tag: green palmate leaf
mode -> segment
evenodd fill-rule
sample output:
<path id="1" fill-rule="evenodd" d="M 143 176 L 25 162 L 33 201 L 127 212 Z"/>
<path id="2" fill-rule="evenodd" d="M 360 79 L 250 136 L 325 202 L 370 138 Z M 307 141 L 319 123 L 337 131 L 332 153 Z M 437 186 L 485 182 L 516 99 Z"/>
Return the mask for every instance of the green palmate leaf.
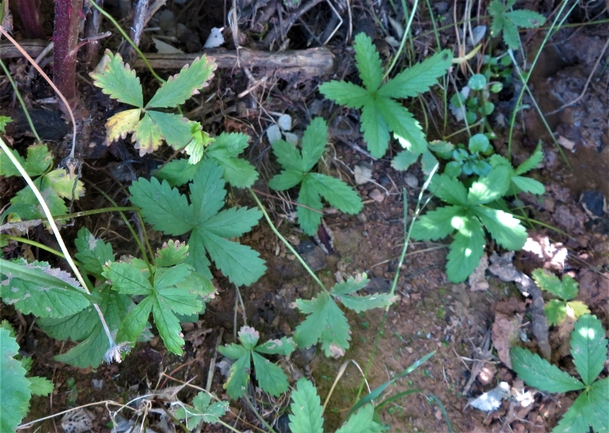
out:
<path id="1" fill-rule="evenodd" d="M 414 225 L 411 233 L 411 237 L 416 240 L 435 240 L 442 239 L 453 233 L 460 224 L 464 214 L 462 207 L 458 206 L 447 206 L 428 212 L 417 220 Z"/>
<path id="2" fill-rule="evenodd" d="M 198 93 L 197 90 L 206 86 L 208 81 L 212 78 L 216 65 L 214 61 L 204 55 L 200 58 L 195 59 L 191 65 L 185 65 L 179 73 L 169 78 L 160 88 L 146 106 L 146 108 L 172 108 L 182 104 L 193 95 Z"/>
<path id="3" fill-rule="evenodd" d="M 83 227 L 78 231 L 76 240 L 74 242 L 78 251 L 75 255 L 75 258 L 80 262 L 82 269 L 93 274 L 101 276 L 104 264 L 109 261 L 113 261 L 114 257 L 112 245 L 94 237 L 92 233 L 85 227 Z"/>
<path id="4" fill-rule="evenodd" d="M 365 273 L 354 277 L 350 277 L 346 282 L 338 283 L 331 289 L 331 295 L 337 300 L 341 302 L 348 308 L 358 313 L 366 310 L 377 308 L 384 308 L 391 304 L 396 299 L 389 294 L 383 294 L 375 293 L 371 295 L 363 296 L 354 296 L 353 294 L 367 285 L 369 281 Z"/>
<path id="5" fill-rule="evenodd" d="M 29 407 L 29 401 L 31 396 L 30 383 L 26 377 L 26 371 L 21 362 L 13 357 L 18 354 L 19 346 L 14 337 L 10 335 L 10 331 L 0 326 L 0 384 L 2 388 L 0 394 L 0 431 L 5 432 L 14 432 L 24 416 L 26 415 Z"/>
<path id="6" fill-rule="evenodd" d="M 480 220 L 490 234 L 500 245 L 509 250 L 520 250 L 524 245 L 528 236 L 526 230 L 519 221 L 511 214 L 500 210 L 479 206 L 472 210 Z"/>
<path id="7" fill-rule="evenodd" d="M 427 91 L 438 82 L 438 78 L 446 74 L 452 63 L 452 53 L 448 50 L 444 50 L 403 71 L 390 80 L 379 89 L 378 95 L 392 98 L 407 98 L 416 96 Z"/>
<path id="8" fill-rule="evenodd" d="M 24 314 L 32 313 L 40 317 L 51 317 L 58 318 L 76 313 L 91 305 L 86 294 L 69 274 L 63 270 L 52 268 L 46 262 L 36 262 L 28 263 L 23 259 L 18 259 L 14 261 L 7 261 L 0 258 L 0 274 L 3 278 L 0 284 L 0 295 L 5 303 L 12 304 Z"/>
<path id="9" fill-rule="evenodd" d="M 552 433 L 589 433 L 591 426 L 593 431 L 597 433 L 609 431 L 609 418 L 606 413 L 609 402 L 609 377 L 594 383 L 589 390 L 584 391 L 575 401 L 556 427 L 552 431 Z"/>
<path id="10" fill-rule="evenodd" d="M 309 315 L 296 329 L 294 338 L 300 348 L 305 348 L 309 347 L 318 342 L 322 342 L 322 348 L 327 356 L 339 357 L 343 355 L 345 351 L 349 346 L 350 335 L 348 322 L 344 314 L 336 304 L 334 300 L 327 293 L 323 292 L 315 298 L 311 300 L 302 300 L 300 299 L 296 301 L 298 307 L 303 314 Z"/>
<path id="11" fill-rule="evenodd" d="M 492 0 L 488 8 L 489 13 L 493 18 L 491 26 L 491 32 L 494 37 L 498 36 L 502 31 L 504 41 L 509 48 L 513 50 L 519 49 L 520 41 L 517 27 L 526 28 L 533 28 L 538 27 L 544 24 L 545 18 L 541 14 L 528 10 L 507 11 L 515 4 L 515 0 L 511 0 L 507 1 L 505 7 L 501 0 Z"/>
<path id="12" fill-rule="evenodd" d="M 357 412 L 349 418 L 349 420 L 335 433 L 380 433 L 383 431 L 382 426 L 374 421 L 374 407 L 371 403 L 363 407 Z"/>
<path id="13" fill-rule="evenodd" d="M 313 384 L 305 378 L 300 378 L 296 384 L 296 387 L 292 394 L 292 403 L 290 407 L 292 413 L 289 416 L 289 425 L 292 433 L 323 433 L 323 427 L 322 408 L 317 391 Z"/>
<path id="14" fill-rule="evenodd" d="M 342 212 L 354 214 L 361 211 L 363 204 L 355 191 L 344 182 L 333 177 L 317 173 L 309 173 L 323 154 L 327 141 L 327 126 L 324 120 L 316 117 L 311 123 L 305 132 L 302 142 L 302 151 L 300 152 L 292 145 L 282 140 L 273 143 L 273 150 L 283 168 L 282 172 L 271 179 L 268 186 L 279 191 L 291 188 L 302 182 L 297 202 L 305 206 L 299 206 L 297 210 L 298 221 L 303 230 L 310 235 L 315 234 L 321 221 L 322 197 L 332 205 Z"/>
<path id="15" fill-rule="evenodd" d="M 568 301 L 576 297 L 578 293 L 578 284 L 571 276 L 567 275 L 564 276 L 562 282 L 558 277 L 546 270 L 542 269 L 535 269 L 532 274 L 535 281 L 540 288 L 550 292 L 557 296 L 563 300 Z"/>
<path id="16" fill-rule="evenodd" d="M 364 33 L 359 33 L 355 38 L 356 64 L 361 80 L 368 91 L 373 92 L 378 89 L 382 81 L 383 75 L 383 71 L 379 54 L 372 42 L 371 38 Z"/>
<path id="17" fill-rule="evenodd" d="M 530 386 L 549 392 L 558 392 L 562 393 L 584 389 L 585 385 L 567 373 L 562 371 L 539 356 L 530 352 L 529 350 L 518 347 L 511 348 L 511 359 L 514 371 Z"/>
<path id="18" fill-rule="evenodd" d="M 103 93 L 124 103 L 138 107 L 143 107 L 143 97 L 141 85 L 133 70 L 130 70 L 129 66 L 124 64 L 120 54 L 113 55 L 109 50 L 105 51 L 104 58 L 96 70 L 90 74 L 94 81 L 94 85 L 101 88 Z"/>
<path id="19" fill-rule="evenodd" d="M 462 219 L 462 224 L 459 228 L 450 247 L 450 251 L 447 257 L 447 264 L 446 269 L 448 278 L 451 282 L 458 283 L 464 281 L 474 270 L 478 265 L 484 251 L 484 233 L 481 226 L 474 218 L 468 217 Z"/>
<path id="20" fill-rule="evenodd" d="M 218 164 L 223 170 L 224 179 L 233 186 L 241 188 L 246 187 L 250 187 L 258 179 L 258 174 L 253 166 L 247 161 L 238 157 L 248 145 L 248 136 L 240 133 L 228 133 L 224 132 L 217 137 L 205 152 L 206 156 L 216 160 Z"/>
<path id="21" fill-rule="evenodd" d="M 229 409 L 229 403 L 225 401 L 219 401 L 211 404 L 211 398 L 209 394 L 205 392 L 200 392 L 193 400 L 193 407 L 182 406 L 176 411 L 175 416 L 181 420 L 186 420 L 186 427 L 191 431 L 196 429 L 202 421 L 203 422 L 213 424 L 218 422 L 222 416 L 224 416 Z"/>
<path id="22" fill-rule="evenodd" d="M 231 359 L 236 359 L 231 368 L 231 373 L 224 386 L 231 398 L 240 398 L 244 393 L 250 377 L 251 361 L 253 357 L 256 378 L 260 387 L 272 395 L 277 396 L 286 391 L 288 387 L 287 377 L 280 368 L 263 357 L 258 353 L 278 354 L 289 355 L 294 349 L 293 342 L 289 339 L 273 340 L 256 347 L 259 339 L 259 333 L 253 328 L 244 325 L 239 332 L 239 339 L 242 345 L 233 344 L 217 348 L 223 355 Z"/>
<path id="23" fill-rule="evenodd" d="M 584 315 L 578 319 L 571 334 L 571 353 L 577 370 L 585 385 L 591 385 L 600 373 L 607 358 L 607 340 L 605 337 L 605 332 L 600 321 L 595 316 L 589 315 Z"/>

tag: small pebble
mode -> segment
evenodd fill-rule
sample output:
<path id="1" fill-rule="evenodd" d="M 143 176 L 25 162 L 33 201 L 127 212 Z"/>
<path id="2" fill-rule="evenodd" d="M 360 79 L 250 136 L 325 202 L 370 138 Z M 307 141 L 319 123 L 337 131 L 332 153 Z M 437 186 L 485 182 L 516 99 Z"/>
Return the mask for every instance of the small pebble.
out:
<path id="1" fill-rule="evenodd" d="M 385 195 L 381 193 L 378 189 L 374 188 L 369 194 L 369 197 L 375 201 L 379 203 L 381 203 L 384 201 L 385 197 Z"/>

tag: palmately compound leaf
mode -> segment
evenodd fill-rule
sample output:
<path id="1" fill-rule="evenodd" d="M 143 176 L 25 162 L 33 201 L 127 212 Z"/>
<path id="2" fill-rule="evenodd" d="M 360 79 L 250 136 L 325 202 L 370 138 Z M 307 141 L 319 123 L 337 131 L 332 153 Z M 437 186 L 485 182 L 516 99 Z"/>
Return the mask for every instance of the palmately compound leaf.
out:
<path id="1" fill-rule="evenodd" d="M 307 378 L 300 378 L 296 384 L 295 390 L 292 393 L 292 401 L 290 408 L 292 413 L 289 416 L 289 425 L 292 433 L 323 433 L 323 427 L 322 408 L 319 396 L 315 387 Z"/>
<path id="2" fill-rule="evenodd" d="M 30 387 L 30 383 L 26 377 L 26 371 L 21 362 L 13 357 L 19 352 L 19 347 L 14 337 L 12 337 L 7 329 L 0 327 L 0 383 L 1 387 L 0 398 L 0 431 L 5 432 L 14 432 L 24 416 L 26 415 L 29 408 L 29 401 L 31 396 Z"/>
<path id="3" fill-rule="evenodd" d="M 231 398 L 235 399 L 244 395 L 251 372 L 251 360 L 253 359 L 256 378 L 260 387 L 273 396 L 277 396 L 286 391 L 288 387 L 287 377 L 281 368 L 259 354 L 260 353 L 289 355 L 294 349 L 291 339 L 273 340 L 258 346 L 259 334 L 254 328 L 245 325 L 239 332 L 239 339 L 242 345 L 232 344 L 217 348 L 221 354 L 236 361 L 232 364 L 229 377 L 224 387 Z"/>
<path id="4" fill-rule="evenodd" d="M 344 314 L 329 294 L 322 292 L 315 298 L 311 300 L 302 300 L 300 299 L 296 301 L 298 307 L 303 314 L 309 315 L 295 330 L 294 339 L 300 348 L 307 348 L 321 341 L 326 356 L 339 357 L 344 355 L 345 351 L 349 347 L 350 331 L 348 322 Z"/>
<path id="5" fill-rule="evenodd" d="M 124 103 L 141 108 L 143 107 L 143 94 L 139 79 L 135 76 L 135 71 L 131 70 L 123 61 L 122 57 L 117 53 L 115 56 L 111 51 L 106 50 L 103 60 L 95 71 L 90 74 L 94 81 L 94 85 L 101 88 L 103 93 L 107 94 L 112 98 Z"/>
<path id="6" fill-rule="evenodd" d="M 191 65 L 185 65 L 179 73 L 169 78 L 157 91 L 150 101 L 146 104 L 146 108 L 172 108 L 182 104 L 192 96 L 198 93 L 198 90 L 206 86 L 209 80 L 213 77 L 213 73 L 217 66 L 212 58 L 208 58 L 204 55 L 194 60 Z"/>
<path id="7" fill-rule="evenodd" d="M 229 403 L 226 401 L 218 401 L 214 403 L 211 403 L 211 396 L 205 392 L 200 392 L 193 398 L 193 407 L 187 406 L 180 406 L 174 415 L 181 420 L 186 420 L 186 425 L 189 431 L 195 430 L 199 425 L 202 422 L 213 424 L 217 423 L 223 415 L 224 416 L 229 409 Z"/>
<path id="8" fill-rule="evenodd" d="M 379 158 L 385 154 L 389 145 L 390 131 L 393 131 L 401 145 L 417 155 L 426 151 L 427 142 L 419 124 L 408 110 L 393 99 L 410 97 L 428 91 L 431 86 L 437 83 L 438 78 L 446 73 L 452 62 L 452 54 L 447 49 L 400 73 L 386 83 L 382 84 L 383 72 L 378 53 L 370 38 L 361 32 L 355 39 L 355 46 L 357 65 L 363 87 L 344 82 L 333 81 L 320 85 L 320 90 L 327 98 L 352 108 L 361 108 L 361 129 L 372 156 Z M 404 165 L 402 160 L 397 166 Z"/>
<path id="9" fill-rule="evenodd" d="M 297 210 L 298 222 L 305 233 L 313 235 L 317 232 L 322 216 L 322 198 L 342 212 L 353 214 L 360 212 L 363 207 L 363 203 L 354 189 L 341 180 L 324 174 L 310 172 L 321 157 L 325 149 L 327 141 L 327 126 L 323 118 L 315 118 L 306 130 L 302 140 L 302 151 L 298 151 L 293 145 L 283 140 L 279 140 L 273 143 L 273 150 L 283 169 L 280 174 L 273 177 L 269 182 L 269 187 L 279 190 L 285 190 L 301 184 L 298 202 L 305 206 L 299 206 Z"/>
<path id="10" fill-rule="evenodd" d="M 504 42 L 510 49 L 515 50 L 520 47 L 520 39 L 518 33 L 518 27 L 525 28 L 534 28 L 543 25 L 545 21 L 545 17 L 537 12 L 526 10 L 509 11 L 515 3 L 515 0 L 508 0 L 504 6 L 502 0 L 492 0 L 488 7 L 488 13 L 492 16 L 491 33 L 495 38 L 502 32 Z"/>
<path id="11" fill-rule="evenodd" d="M 153 225 L 155 229 L 169 234 L 178 235 L 192 231 L 188 242 L 189 252 L 186 263 L 191 264 L 197 272 L 211 280 L 209 256 L 220 270 L 236 285 L 250 285 L 263 275 L 266 269 L 264 262 L 255 250 L 228 239 L 240 236 L 256 224 L 262 215 L 257 209 L 235 208 L 222 210 L 226 193 L 222 179 L 223 171 L 213 159 L 205 159 L 200 165 L 190 185 L 190 205 L 187 198 L 165 181 L 139 179 L 130 189 L 132 202 L 141 208 L 141 212 L 145 221 Z"/>
<path id="12" fill-rule="evenodd" d="M 526 349 L 518 347 L 511 348 L 511 358 L 513 369 L 518 375 L 522 379 L 530 386 L 537 388 L 543 391 L 563 393 L 582 389 L 586 386 L 578 380 L 567 373 L 562 371 L 539 356 Z"/>
<path id="13" fill-rule="evenodd" d="M 374 407 L 371 403 L 361 408 L 353 415 L 349 419 L 336 433 L 381 433 L 383 430 L 381 425 L 374 421 Z"/>
<path id="14" fill-rule="evenodd" d="M 591 427 L 593 432 L 605 432 L 609 431 L 609 417 L 607 417 L 607 408 L 609 404 L 609 377 L 592 384 L 591 387 L 580 394 L 573 404 L 565 414 L 557 426 L 552 431 L 552 433 L 589 433 Z"/>
<path id="15" fill-rule="evenodd" d="M 584 315 L 578 319 L 571 334 L 571 353 L 577 370 L 585 385 L 591 385 L 601 372 L 607 359 L 607 341 L 601 321 L 592 315 Z"/>
<path id="16" fill-rule="evenodd" d="M 223 171 L 223 177 L 230 185 L 240 188 L 246 188 L 252 186 L 254 182 L 258 179 L 258 174 L 254 167 L 246 160 L 238 157 L 248 145 L 248 136 L 241 133 L 228 133 L 224 132 L 217 136 L 205 151 L 205 155 L 210 158 L 215 159 Z"/>
<path id="17" fill-rule="evenodd" d="M 24 314 L 32 313 L 39 317 L 48 317 L 57 318 L 77 313 L 91 304 L 75 279 L 69 274 L 61 269 L 51 268 L 47 262 L 36 262 L 28 263 L 23 259 L 18 259 L 14 261 L 7 261 L 0 258 L 0 274 L 2 278 L 0 285 L 0 295 L 5 303 L 12 304 Z"/>

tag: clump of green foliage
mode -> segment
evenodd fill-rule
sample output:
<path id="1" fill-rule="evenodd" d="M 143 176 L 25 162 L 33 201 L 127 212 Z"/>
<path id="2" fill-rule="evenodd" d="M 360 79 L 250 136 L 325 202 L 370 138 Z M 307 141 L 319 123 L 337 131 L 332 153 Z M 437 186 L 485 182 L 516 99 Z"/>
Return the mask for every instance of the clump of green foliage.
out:
<path id="1" fill-rule="evenodd" d="M 427 141 L 419 123 L 408 109 L 396 100 L 414 97 L 429 90 L 431 86 L 437 84 L 437 79 L 446 73 L 452 62 L 452 53 L 446 49 L 403 71 L 384 83 L 384 73 L 379 54 L 369 37 L 362 32 L 355 37 L 356 64 L 363 86 L 341 81 L 332 81 L 321 85 L 319 91 L 328 98 L 350 108 L 361 109 L 361 130 L 370 152 L 375 158 L 380 158 L 387 152 L 391 131 L 403 147 L 415 155 L 423 154 L 427 148 Z"/>
<path id="2" fill-rule="evenodd" d="M 551 293 L 560 299 L 552 299 L 547 302 L 544 309 L 549 325 L 558 325 L 565 321 L 568 316 L 577 319 L 586 314 L 591 314 L 588 307 L 584 302 L 573 300 L 578 294 L 578 283 L 570 275 L 565 275 L 561 280 L 555 275 L 544 269 L 535 269 L 532 274 L 534 280 L 541 289 Z"/>
<path id="3" fill-rule="evenodd" d="M 237 399 L 246 393 L 251 374 L 251 363 L 253 359 L 255 375 L 259 386 L 272 396 L 278 396 L 288 390 L 288 380 L 282 369 L 261 355 L 277 355 L 288 356 L 295 350 L 295 346 L 291 338 L 274 339 L 258 345 L 260 335 L 253 327 L 245 326 L 238 332 L 238 337 L 241 344 L 231 344 L 217 348 L 221 354 L 234 361 L 230 369 L 230 375 L 224 387 L 231 398 Z"/>
<path id="4" fill-rule="evenodd" d="M 321 197 L 340 211 L 350 214 L 357 214 L 363 209 L 363 203 L 355 190 L 343 181 L 334 177 L 312 171 L 325 151 L 327 142 L 327 126 L 324 120 L 320 118 L 315 118 L 304 132 L 300 151 L 291 144 L 281 139 L 274 142 L 272 148 L 282 168 L 281 173 L 273 177 L 269 182 L 269 187 L 281 191 L 292 188 L 300 184 L 300 191 L 297 202 L 303 205 L 298 207 L 297 212 L 299 224 L 305 233 L 312 235 L 316 233 L 321 222 L 322 206 Z"/>
<path id="5" fill-rule="evenodd" d="M 551 431 L 555 433 L 588 433 L 591 427 L 595 432 L 609 431 L 609 417 L 607 417 L 607 407 L 609 407 L 609 378 L 597 380 L 598 376 L 603 369 L 608 358 L 607 347 L 607 340 L 600 320 L 588 313 L 579 318 L 571 334 L 571 353 L 575 367 L 581 378 L 580 380 L 561 370 L 527 349 L 516 347 L 511 349 L 511 359 L 514 371 L 529 385 L 543 391 L 554 393 L 562 393 L 583 390 L 556 427 Z"/>
<path id="6" fill-rule="evenodd" d="M 500 0 L 492 0 L 488 7 L 488 11 L 492 18 L 491 28 L 491 33 L 495 38 L 502 34 L 503 40 L 509 49 L 516 50 L 521 46 L 521 42 L 518 32 L 518 28 L 524 28 L 528 29 L 542 26 L 545 22 L 545 17 L 539 13 L 529 10 L 510 10 L 515 4 L 517 0 L 506 0 L 505 4 Z"/>
<path id="7" fill-rule="evenodd" d="M 65 215 L 68 210 L 65 200 L 73 200 L 82 197 L 85 191 L 83 183 L 74 176 L 70 175 L 66 170 L 61 168 L 53 169 L 53 158 L 46 144 L 35 144 L 27 148 L 27 157 L 23 158 L 15 151 L 9 150 L 12 154 L 21 164 L 45 199 L 48 206 L 54 216 Z M 43 215 L 36 197 L 30 187 L 26 186 L 11 199 L 11 204 L 0 216 L 0 221 L 7 219 L 11 222 L 40 219 Z M 8 177 L 21 175 L 9 158 L 5 155 L 4 150 L 0 149 L 0 175 Z"/>

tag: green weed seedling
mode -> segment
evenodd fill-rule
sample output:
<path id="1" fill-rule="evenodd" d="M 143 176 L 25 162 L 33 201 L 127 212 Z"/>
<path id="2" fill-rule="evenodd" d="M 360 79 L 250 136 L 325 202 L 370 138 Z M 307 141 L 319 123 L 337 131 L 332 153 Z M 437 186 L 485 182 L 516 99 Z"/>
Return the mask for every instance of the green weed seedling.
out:
<path id="1" fill-rule="evenodd" d="M 542 26 L 545 22 L 545 17 L 539 13 L 529 10 L 511 10 L 517 0 L 506 0 L 505 6 L 502 0 L 492 0 L 488 7 L 488 13 L 492 16 L 491 31 L 492 37 L 497 37 L 502 34 L 503 40 L 509 49 L 516 50 L 521 46 L 521 42 L 518 32 L 518 28 L 524 28 L 528 29 Z"/>
<path id="2" fill-rule="evenodd" d="M 176 108 L 206 85 L 211 78 L 216 67 L 215 63 L 204 55 L 189 66 L 185 66 L 179 73 L 163 83 L 148 103 L 144 104 L 143 89 L 134 71 L 124 64 L 119 54 L 114 55 L 107 49 L 104 61 L 91 75 L 96 86 L 101 88 L 102 92 L 121 102 L 136 107 L 118 113 L 111 117 L 106 124 L 107 132 L 107 142 L 109 143 L 132 133 L 132 139 L 136 142 L 135 148 L 139 150 L 141 156 L 154 151 L 160 146 L 163 140 L 177 150 L 189 146 L 188 151 L 196 156 L 201 146 L 207 142 L 205 133 L 201 132 L 200 125 L 177 114 L 163 112 L 158 109 Z"/>
<path id="3" fill-rule="evenodd" d="M 379 54 L 368 35 L 361 33 L 355 37 L 356 64 L 363 86 L 341 81 L 331 81 L 320 86 L 320 92 L 333 101 L 350 108 L 361 109 L 361 130 L 370 152 L 375 158 L 381 158 L 387 151 L 391 132 L 407 151 L 416 155 L 424 153 L 427 148 L 427 141 L 419 123 L 407 109 L 396 100 L 414 97 L 429 90 L 431 86 L 437 84 L 437 79 L 446 73 L 452 62 L 452 53 L 448 50 L 442 51 L 403 71 L 383 84 L 384 75 Z M 398 159 L 395 163 L 397 168 L 401 166 Z"/>
<path id="4" fill-rule="evenodd" d="M 588 433 L 591 427 L 595 432 L 609 432 L 609 418 L 606 411 L 609 406 L 609 378 L 597 379 L 607 360 L 607 340 L 601 322 L 594 316 L 586 314 L 580 317 L 571 333 L 571 353 L 576 369 L 580 376 L 580 380 L 559 369 L 537 355 L 524 348 L 516 347 L 511 349 L 511 359 L 514 371 L 529 385 L 543 391 L 554 393 L 562 393 L 583 390 L 552 432 L 557 433 Z"/>
<path id="5" fill-rule="evenodd" d="M 325 355 L 337 358 L 342 356 L 349 347 L 350 335 L 350 326 L 344 313 L 338 306 L 336 301 L 340 302 L 346 307 L 358 313 L 376 308 L 383 308 L 388 306 L 396 299 L 393 295 L 376 293 L 371 295 L 359 296 L 355 293 L 367 286 L 369 280 L 364 273 L 341 283 L 337 283 L 330 291 L 322 291 L 318 296 L 311 300 L 298 299 L 296 303 L 300 311 L 308 316 L 295 330 L 294 339 L 300 348 L 306 348 L 321 342 Z"/>
<path id="6" fill-rule="evenodd" d="M 475 74 L 470 77 L 467 85 L 460 92 L 456 93 L 451 97 L 450 104 L 451 111 L 458 121 L 463 120 L 470 126 L 481 119 L 481 131 L 487 129 L 492 132 L 488 123 L 487 118 L 493 113 L 495 106 L 490 100 L 491 93 L 499 93 L 503 87 L 502 83 L 493 82 L 489 83 L 486 76 L 482 74 Z"/>
<path id="7" fill-rule="evenodd" d="M 195 431 L 202 423 L 211 424 L 224 424 L 220 419 L 229 409 L 229 403 L 226 401 L 219 401 L 212 403 L 210 394 L 203 392 L 199 392 L 194 398 L 192 402 L 192 406 L 181 404 L 174 415 L 180 420 L 185 420 L 188 431 Z"/>
<path id="8" fill-rule="evenodd" d="M 424 215 L 414 223 L 411 238 L 418 240 L 436 240 L 454 234 L 447 259 L 446 272 L 449 280 L 456 283 L 464 281 L 475 269 L 483 253 L 485 243 L 483 226 L 500 245 L 508 250 L 520 250 L 527 240 L 527 232 L 518 219 L 511 214 L 493 207 L 508 191 L 510 185 L 509 168 L 503 165 L 498 165 L 490 170 L 487 176 L 481 177 L 468 188 L 460 181 L 445 174 L 434 177 L 429 186 L 429 190 L 447 204 Z"/>
<path id="9" fill-rule="evenodd" d="M 256 379 L 260 388 L 273 396 L 278 396 L 288 389 L 287 377 L 281 368 L 265 358 L 260 354 L 289 356 L 296 348 L 291 338 L 284 337 L 278 340 L 270 340 L 265 343 L 258 345 L 260 335 L 253 327 L 243 326 L 239 332 L 238 337 L 241 344 L 234 343 L 218 348 L 219 352 L 226 357 L 235 361 L 230 368 L 230 375 L 224 386 L 229 396 L 233 399 L 237 399 L 243 396 L 247 389 L 247 385 L 250 379 L 251 363 L 253 359 Z"/>
<path id="10" fill-rule="evenodd" d="M 444 174 L 456 178 L 462 175 L 467 176 L 475 175 L 480 176 L 484 176 L 488 174 L 492 167 L 486 160 L 486 156 L 490 155 L 494 151 L 488 138 L 483 134 L 474 134 L 469 140 L 467 148 L 460 144 L 456 146 L 451 143 L 445 142 L 438 142 L 430 143 L 429 148 L 435 155 L 441 158 L 451 160 L 444 168 Z"/>
<path id="11" fill-rule="evenodd" d="M 30 398 L 35 395 L 46 396 L 52 392 L 54 387 L 53 383 L 47 379 L 37 376 L 26 376 L 32 364 L 32 358 L 23 358 L 18 354 L 19 346 L 15 338 L 14 331 L 7 321 L 3 321 L 0 325 L 0 382 L 2 389 L 0 393 L 0 405 L 1 409 L 0 424 L 0 431 L 5 432 L 16 431 L 19 424 L 28 412 Z"/>
<path id="12" fill-rule="evenodd" d="M 560 299 L 552 299 L 547 302 L 544 309 L 549 325 L 558 325 L 565 321 L 568 316 L 577 320 L 580 316 L 591 313 L 587 305 L 580 301 L 572 300 L 578 295 L 578 284 L 573 278 L 568 275 L 564 276 L 561 281 L 557 276 L 544 269 L 535 269 L 532 274 L 534 280 L 540 288 L 553 294 Z"/>
<path id="13" fill-rule="evenodd" d="M 266 269 L 264 262 L 256 251 L 229 239 L 243 235 L 257 224 L 262 214 L 257 209 L 233 208 L 223 210 L 226 194 L 223 170 L 213 159 L 205 159 L 198 166 L 192 181 L 189 185 L 190 195 L 181 194 L 177 188 L 172 188 L 166 180 L 160 181 L 155 178 L 148 180 L 141 178 L 129 188 L 132 203 L 141 208 L 142 218 L 157 230 L 169 235 L 178 236 L 190 233 L 188 242 L 189 252 L 183 263 L 193 266 L 196 271 L 207 278 L 211 278 L 209 255 L 219 269 L 236 285 L 250 285 L 263 275 Z"/>
<path id="14" fill-rule="evenodd" d="M 289 415 L 289 425 L 292 433 L 323 433 L 323 410 L 321 405 L 319 396 L 315 387 L 308 379 L 302 378 L 297 383 L 295 389 L 292 393 L 292 403 L 290 407 L 292 414 Z M 379 433 L 383 431 L 383 426 L 374 420 L 374 406 L 371 404 L 367 404 L 354 413 L 335 433 L 351 433 L 355 432 L 370 433 Z"/>
<path id="15" fill-rule="evenodd" d="M 53 157 L 45 144 L 35 144 L 27 148 L 27 158 L 23 158 L 15 151 L 9 149 L 13 156 L 17 158 L 29 176 L 33 178 L 35 184 L 43 196 L 53 215 L 65 215 L 68 211 L 65 200 L 74 200 L 84 195 L 84 186 L 82 182 L 69 174 L 66 170 L 61 168 L 53 169 Z M 11 199 L 11 204 L 0 216 L 0 221 L 7 219 L 12 222 L 19 221 L 40 219 L 43 214 L 39 206 L 38 201 L 30 187 L 26 186 Z M 0 176 L 22 176 L 6 155 L 4 150 L 0 149 Z"/>
<path id="16" fill-rule="evenodd" d="M 269 182 L 269 187 L 273 189 L 283 191 L 294 187 L 300 184 L 300 191 L 297 202 L 305 206 L 299 206 L 297 210 L 298 221 L 303 231 L 309 235 L 313 235 L 317 232 L 321 219 L 323 206 L 321 200 L 321 196 L 340 211 L 351 214 L 357 214 L 362 210 L 363 204 L 356 191 L 346 183 L 334 177 L 310 171 L 315 167 L 325 151 L 328 139 L 326 122 L 321 118 L 315 118 L 307 128 L 302 139 L 301 152 L 292 144 L 280 139 L 273 143 L 272 148 L 282 168 L 281 173 L 273 177 Z"/>

